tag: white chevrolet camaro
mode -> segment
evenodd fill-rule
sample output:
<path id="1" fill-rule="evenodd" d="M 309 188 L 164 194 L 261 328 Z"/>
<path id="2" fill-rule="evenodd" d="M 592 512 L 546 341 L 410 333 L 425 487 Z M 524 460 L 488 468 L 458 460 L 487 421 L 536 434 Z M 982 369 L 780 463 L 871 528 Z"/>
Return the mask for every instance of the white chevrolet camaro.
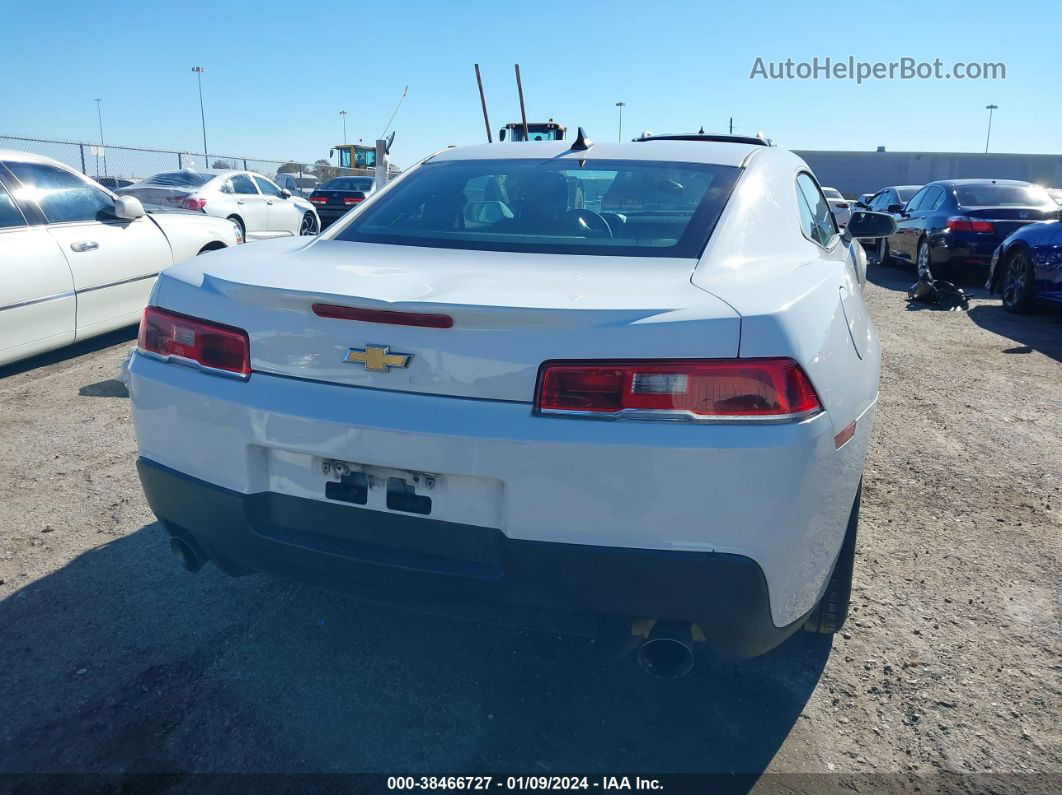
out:
<path id="1" fill-rule="evenodd" d="M 175 262 L 243 242 L 238 228 L 228 221 L 187 213 L 148 211 L 137 199 L 118 197 L 90 179 L 56 161 L 28 153 L 0 150 L 0 365 L 138 322 L 158 273 Z"/>
<path id="2" fill-rule="evenodd" d="M 272 572 L 375 600 L 559 631 L 642 636 L 642 665 L 658 674 L 682 673 L 693 663 L 691 646 L 738 658 L 763 653 L 799 628 L 835 632 L 847 614 L 863 466 L 877 398 L 880 348 L 862 297 L 865 263 L 855 236 L 880 236 L 895 226 L 890 216 L 857 212 L 843 236 L 807 164 L 788 151 L 746 143 L 673 141 L 591 144 L 581 136 L 576 142 L 500 144 L 446 150 L 409 170 L 317 239 L 269 242 L 183 263 L 160 275 L 129 369 L 141 482 L 179 560 L 192 571 L 211 560 L 228 573 Z"/>

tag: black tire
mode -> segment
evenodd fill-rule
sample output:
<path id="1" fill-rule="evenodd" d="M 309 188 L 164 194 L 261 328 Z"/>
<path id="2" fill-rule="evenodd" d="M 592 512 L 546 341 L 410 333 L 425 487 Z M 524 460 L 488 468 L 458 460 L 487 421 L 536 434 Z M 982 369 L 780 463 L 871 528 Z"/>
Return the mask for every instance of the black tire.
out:
<path id="1" fill-rule="evenodd" d="M 245 224 L 240 217 L 234 215 L 228 217 L 228 219 L 238 225 L 240 229 L 242 239 L 247 243 L 247 237 Z"/>
<path id="2" fill-rule="evenodd" d="M 932 251 L 928 243 L 924 239 L 919 241 L 916 250 L 915 268 L 919 278 L 928 281 L 932 281 L 933 277 L 932 272 Z M 923 254 L 925 255 L 923 263 Z"/>
<path id="3" fill-rule="evenodd" d="M 890 253 L 887 238 L 878 238 L 877 253 L 877 264 L 880 266 L 887 266 L 893 264 L 893 260 Z"/>
<path id="4" fill-rule="evenodd" d="M 1008 311 L 1016 313 L 1024 313 L 1033 309 L 1035 302 L 1035 273 L 1029 252 L 1024 247 L 1017 247 L 1007 258 L 1004 270 L 1000 277 L 1000 284 L 1003 307 Z"/>
<path id="5" fill-rule="evenodd" d="M 319 221 L 314 213 L 306 212 L 300 225 L 299 236 L 310 236 L 318 234 L 320 230 L 319 225 Z"/>
<path id="6" fill-rule="evenodd" d="M 825 592 L 806 620 L 803 629 L 810 632 L 820 634 L 834 634 L 843 627 L 848 615 L 851 598 L 851 590 L 855 560 L 855 549 L 858 525 L 862 486 L 860 482 L 848 523 L 844 540 Z"/>

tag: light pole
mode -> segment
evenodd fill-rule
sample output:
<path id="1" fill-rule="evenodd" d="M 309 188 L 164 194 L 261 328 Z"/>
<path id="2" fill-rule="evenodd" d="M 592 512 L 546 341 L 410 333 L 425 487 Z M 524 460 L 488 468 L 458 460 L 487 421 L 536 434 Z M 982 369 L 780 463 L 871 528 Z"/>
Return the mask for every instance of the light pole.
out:
<path id="1" fill-rule="evenodd" d="M 626 105 L 626 103 L 622 101 L 618 101 L 616 105 L 619 110 L 618 141 L 622 142 L 622 119 L 623 109 Z"/>
<path id="2" fill-rule="evenodd" d="M 204 168 L 209 168 L 209 163 L 207 149 L 207 141 L 205 127 L 205 115 L 202 92 L 201 75 L 207 70 L 201 66 L 194 66 L 191 70 L 197 74 L 197 79 L 201 112 L 202 133 L 203 137 L 204 163 Z"/>
<path id="3" fill-rule="evenodd" d="M 988 129 L 986 139 L 985 153 L 988 154 L 993 112 L 998 106 L 994 104 L 985 105 L 985 109 L 989 110 Z"/>
<path id="4" fill-rule="evenodd" d="M 104 176 L 107 176 L 107 168 L 105 146 L 102 119 L 101 105 L 102 99 L 100 98 L 95 98 L 97 108 L 99 127 L 100 146 L 99 149 L 103 156 L 103 172 Z M 97 155 L 97 174 L 99 171 L 99 155 Z"/>
<path id="5" fill-rule="evenodd" d="M 342 110 L 338 112 L 342 116 L 343 134 L 343 143 L 347 144 L 347 139 L 346 116 L 348 112 L 346 110 Z"/>

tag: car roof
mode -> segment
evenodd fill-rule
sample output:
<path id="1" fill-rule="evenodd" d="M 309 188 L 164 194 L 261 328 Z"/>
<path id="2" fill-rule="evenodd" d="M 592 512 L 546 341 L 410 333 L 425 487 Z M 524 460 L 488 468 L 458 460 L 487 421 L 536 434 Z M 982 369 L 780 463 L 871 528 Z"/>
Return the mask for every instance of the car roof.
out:
<path id="1" fill-rule="evenodd" d="M 0 149 L 0 160 L 45 163 L 53 165 L 57 165 L 67 169 L 73 168 L 72 167 L 55 159 L 29 152 L 17 150 Z"/>
<path id="2" fill-rule="evenodd" d="M 686 162 L 740 167 L 751 154 L 764 151 L 762 144 L 658 139 L 652 142 L 611 142 L 593 143 L 587 150 L 571 150 L 571 142 L 517 142 L 484 144 L 446 149 L 427 160 L 434 162 L 486 159 L 548 159 L 566 157 L 576 160 L 613 160 Z"/>
<path id="3" fill-rule="evenodd" d="M 946 184 L 959 186 L 966 185 L 986 185 L 995 184 L 1011 186 L 1026 187 L 1032 186 L 1032 183 L 1020 180 L 1002 179 L 978 178 L 976 179 L 949 179 L 937 180 L 928 184 Z"/>

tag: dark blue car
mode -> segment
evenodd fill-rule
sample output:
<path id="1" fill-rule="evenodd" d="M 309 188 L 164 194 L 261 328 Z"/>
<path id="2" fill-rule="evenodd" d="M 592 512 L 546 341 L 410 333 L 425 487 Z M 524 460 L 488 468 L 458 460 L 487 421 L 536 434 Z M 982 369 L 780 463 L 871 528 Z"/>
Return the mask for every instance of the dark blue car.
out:
<path id="1" fill-rule="evenodd" d="M 1016 180 L 956 179 L 929 183 L 910 199 L 897 218 L 897 231 L 885 241 L 880 261 L 884 263 L 894 260 L 915 265 L 920 275 L 957 281 L 982 283 L 994 252 L 1005 238 L 1029 223 L 1059 219 L 1059 207 L 1042 187 Z"/>
<path id="2" fill-rule="evenodd" d="M 1038 301 L 1062 303 L 1062 223 L 1057 221 L 1026 225 L 1005 239 L 993 256 L 986 286 L 990 293 L 1002 295 L 1003 306 L 1010 311 L 1019 312 L 1030 310 Z"/>

